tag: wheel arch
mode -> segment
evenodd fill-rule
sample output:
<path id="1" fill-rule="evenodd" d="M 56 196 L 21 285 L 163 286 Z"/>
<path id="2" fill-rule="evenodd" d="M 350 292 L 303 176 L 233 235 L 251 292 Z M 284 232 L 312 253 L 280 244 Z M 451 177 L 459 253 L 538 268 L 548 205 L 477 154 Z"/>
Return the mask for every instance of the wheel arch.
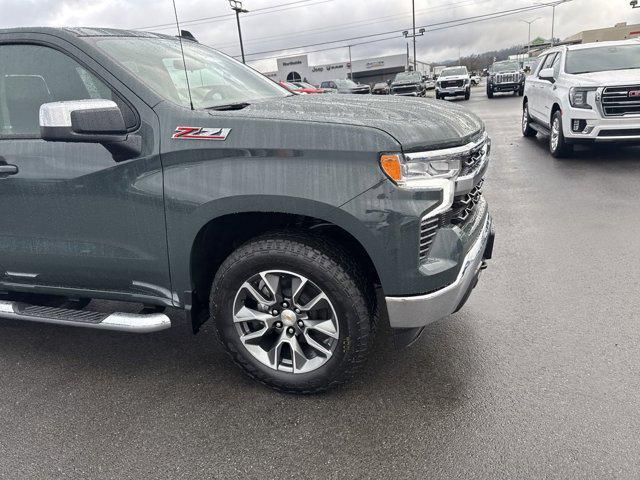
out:
<path id="1" fill-rule="evenodd" d="M 200 310 L 206 310 L 211 281 L 217 269 L 232 251 L 243 243 L 269 231 L 291 229 L 307 231 L 314 236 L 318 235 L 338 243 L 363 266 L 373 285 L 380 285 L 380 266 L 373 260 L 380 257 L 379 249 L 372 235 L 357 218 L 338 207 L 300 198 L 261 196 L 270 198 L 253 198 L 250 202 L 241 198 L 220 200 L 199 212 L 200 220 L 192 230 L 194 234 L 184 236 L 186 240 L 172 262 L 172 270 L 176 285 L 174 289 L 183 295 L 182 299 L 187 310 L 191 310 L 195 330 L 201 322 Z M 176 263 L 178 257 L 182 265 Z"/>

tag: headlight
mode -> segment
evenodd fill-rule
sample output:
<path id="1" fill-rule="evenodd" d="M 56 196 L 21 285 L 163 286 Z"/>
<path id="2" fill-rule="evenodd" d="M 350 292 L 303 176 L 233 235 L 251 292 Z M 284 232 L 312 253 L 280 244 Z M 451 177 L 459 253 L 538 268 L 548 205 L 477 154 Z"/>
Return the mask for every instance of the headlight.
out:
<path id="1" fill-rule="evenodd" d="M 571 87 L 569 93 L 569 99 L 571 106 L 575 108 L 588 109 L 592 109 L 592 106 L 589 102 L 590 92 L 594 92 L 598 89 L 595 87 Z"/>
<path id="2" fill-rule="evenodd" d="M 455 179 L 461 170 L 460 156 L 438 155 L 437 151 L 405 154 L 397 153 L 382 154 L 380 158 L 380 164 L 383 171 L 391 180 L 399 186 L 412 189 L 428 188 L 432 183 L 440 186 L 447 181 Z"/>

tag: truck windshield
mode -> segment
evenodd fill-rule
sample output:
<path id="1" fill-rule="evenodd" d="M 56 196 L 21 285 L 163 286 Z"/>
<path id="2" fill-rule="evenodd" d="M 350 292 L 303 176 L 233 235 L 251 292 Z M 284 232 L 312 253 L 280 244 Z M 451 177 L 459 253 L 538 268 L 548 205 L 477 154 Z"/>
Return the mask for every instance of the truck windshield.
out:
<path id="1" fill-rule="evenodd" d="M 492 72 L 499 72 L 516 71 L 520 69 L 519 64 L 514 62 L 510 62 L 506 63 L 497 63 L 492 66 L 490 70 Z"/>
<path id="2" fill-rule="evenodd" d="M 570 74 L 579 74 L 597 72 L 640 68 L 640 43 L 633 45 L 601 46 L 568 51 L 566 58 L 565 71 Z"/>
<path id="3" fill-rule="evenodd" d="M 422 76 L 420 73 L 414 72 L 401 72 L 396 75 L 394 81 L 395 82 L 408 81 L 421 82 Z"/>
<path id="4" fill-rule="evenodd" d="M 255 71 L 230 57 L 203 45 L 190 41 L 182 41 L 185 60 L 183 64 L 179 39 L 148 37 L 97 37 L 94 44 L 115 61 L 119 63 L 159 95 L 167 100 L 189 108 L 189 92 L 187 88 L 187 75 L 194 109 L 210 108 L 229 104 L 246 103 L 291 95 L 288 91 Z M 185 62 L 187 73 L 185 76 Z"/>
<path id="5" fill-rule="evenodd" d="M 452 68 L 447 68 L 443 70 L 442 71 L 440 75 L 441 76 L 445 77 L 450 76 L 467 75 L 468 73 L 466 67 L 454 67 Z"/>

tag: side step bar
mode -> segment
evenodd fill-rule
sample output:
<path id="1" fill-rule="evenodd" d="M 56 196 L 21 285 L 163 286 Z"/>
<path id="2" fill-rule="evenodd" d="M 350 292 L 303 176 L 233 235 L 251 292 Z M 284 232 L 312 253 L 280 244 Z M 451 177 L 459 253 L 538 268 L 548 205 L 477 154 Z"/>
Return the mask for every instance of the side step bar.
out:
<path id="1" fill-rule="evenodd" d="M 56 324 L 60 325 L 139 333 L 147 333 L 167 329 L 172 325 L 168 316 L 162 313 L 141 314 L 116 312 L 112 313 L 106 313 L 84 310 L 75 310 L 26 304 L 21 302 L 0 301 L 0 318 Z"/>
<path id="2" fill-rule="evenodd" d="M 547 127 L 543 126 L 532 121 L 531 121 L 529 125 L 533 129 L 545 136 L 549 136 L 551 132 L 550 131 Z"/>

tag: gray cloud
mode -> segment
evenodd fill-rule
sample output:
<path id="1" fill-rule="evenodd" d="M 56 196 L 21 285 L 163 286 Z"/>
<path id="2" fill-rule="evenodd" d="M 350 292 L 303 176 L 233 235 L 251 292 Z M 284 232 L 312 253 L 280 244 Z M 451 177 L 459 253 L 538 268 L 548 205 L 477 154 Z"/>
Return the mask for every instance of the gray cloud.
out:
<path id="1" fill-rule="evenodd" d="M 307 6 L 298 8 L 284 7 L 278 13 L 245 15 L 242 21 L 246 51 L 250 53 L 407 28 L 411 26 L 411 0 L 312 0 Z M 170 0 L 93 0 L 0 0 L 0 28 L 24 26 L 92 26 L 122 28 L 137 28 L 173 22 L 173 8 Z M 418 60 L 435 62 L 463 55 L 502 48 L 527 41 L 527 26 L 518 20 L 541 17 L 532 27 L 532 36 L 550 37 L 551 8 L 544 9 L 428 33 L 418 39 Z M 628 0 L 575 0 L 556 8 L 556 36 L 565 37 L 581 30 L 609 26 L 621 21 L 640 24 L 640 10 L 631 10 Z M 416 24 L 425 25 L 535 4 L 532 0 L 470 0 L 434 1 L 416 0 Z M 232 16 L 183 27 L 193 32 L 201 41 L 235 56 L 239 53 L 235 20 Z M 182 22 L 201 17 L 231 14 L 227 0 L 175 0 Z M 398 34 L 394 39 L 353 47 L 353 59 L 405 52 L 406 40 Z M 311 63 L 332 62 L 347 59 L 347 48 L 309 54 Z M 245 7 L 251 10 L 289 2 L 285 0 L 244 0 Z M 259 69 L 275 69 L 275 60 L 265 60 L 254 63 Z M 169 27 L 160 31 L 171 34 L 175 29 Z M 300 50 L 290 50 L 291 55 Z"/>

